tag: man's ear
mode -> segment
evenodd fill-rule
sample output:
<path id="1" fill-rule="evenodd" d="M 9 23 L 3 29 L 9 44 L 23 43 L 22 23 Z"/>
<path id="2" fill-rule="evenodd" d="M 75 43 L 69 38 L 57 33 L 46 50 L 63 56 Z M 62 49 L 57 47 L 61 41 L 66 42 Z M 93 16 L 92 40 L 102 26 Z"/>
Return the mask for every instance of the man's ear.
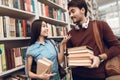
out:
<path id="1" fill-rule="evenodd" d="M 85 9 L 83 8 L 81 8 L 81 12 L 84 13 L 85 13 Z"/>

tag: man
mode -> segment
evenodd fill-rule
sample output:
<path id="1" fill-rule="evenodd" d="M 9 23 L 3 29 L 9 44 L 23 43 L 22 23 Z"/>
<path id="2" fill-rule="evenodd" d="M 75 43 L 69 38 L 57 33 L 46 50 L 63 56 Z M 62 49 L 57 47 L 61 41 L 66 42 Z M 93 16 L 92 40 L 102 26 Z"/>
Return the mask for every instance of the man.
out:
<path id="1" fill-rule="evenodd" d="M 72 72 L 73 80 L 105 80 L 106 77 L 105 72 L 105 66 L 106 60 L 110 59 L 115 56 L 117 56 L 120 52 L 120 45 L 118 40 L 114 35 L 112 31 L 107 23 L 102 21 L 97 21 L 97 25 L 100 35 L 100 36 L 104 50 L 104 53 L 100 53 L 99 48 L 97 46 L 96 41 L 95 41 L 92 27 L 93 25 L 93 21 L 89 21 L 89 20 L 90 19 L 86 18 L 87 14 L 87 9 L 88 11 L 87 5 L 85 1 L 86 0 L 72 0 L 72 1 L 68 3 L 68 8 L 69 14 L 72 20 L 78 27 L 73 28 L 72 30 L 67 33 L 72 37 L 68 40 L 67 45 L 68 48 L 73 47 L 81 46 L 85 45 L 89 46 L 93 48 L 94 54 L 91 58 L 93 62 L 91 66 L 87 67 L 76 67 L 72 68 Z"/>

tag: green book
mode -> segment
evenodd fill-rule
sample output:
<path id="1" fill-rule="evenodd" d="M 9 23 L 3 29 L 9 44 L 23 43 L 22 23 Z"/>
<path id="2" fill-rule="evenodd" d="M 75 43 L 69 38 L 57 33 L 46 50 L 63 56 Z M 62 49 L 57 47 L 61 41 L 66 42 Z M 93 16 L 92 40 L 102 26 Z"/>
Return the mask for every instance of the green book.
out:
<path id="1" fill-rule="evenodd" d="M 4 44 L 0 44 L 1 57 L 2 61 L 1 59 L 2 63 L 1 61 L 2 65 L 2 71 L 5 71 L 7 67 L 6 66 L 6 60 L 5 53 L 5 49 Z"/>

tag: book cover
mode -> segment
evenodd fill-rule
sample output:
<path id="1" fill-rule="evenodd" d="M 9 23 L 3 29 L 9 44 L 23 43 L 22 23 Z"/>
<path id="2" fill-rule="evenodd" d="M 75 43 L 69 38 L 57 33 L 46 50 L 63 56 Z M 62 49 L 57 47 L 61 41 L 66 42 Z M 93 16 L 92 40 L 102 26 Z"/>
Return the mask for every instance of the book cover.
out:
<path id="1" fill-rule="evenodd" d="M 13 54 L 14 54 L 15 66 L 16 67 L 23 65 L 23 62 L 21 53 L 20 48 L 11 48 L 14 50 Z"/>
<path id="2" fill-rule="evenodd" d="M 9 36 L 12 37 L 16 37 L 16 32 L 15 19 L 13 18 L 9 18 Z"/>
<path id="3" fill-rule="evenodd" d="M 82 46 L 78 47 L 68 48 L 68 54 L 69 52 L 68 58 L 68 62 L 69 66 L 90 66 L 92 64 L 92 60 L 90 58 L 93 54 L 93 52 L 90 47 L 86 46 Z"/>
<path id="4" fill-rule="evenodd" d="M 52 68 L 53 62 L 49 60 L 46 58 L 41 58 L 43 59 L 39 59 L 37 62 L 37 72 L 36 70 L 37 74 L 42 74 L 43 72 L 50 73 Z"/>
<path id="5" fill-rule="evenodd" d="M 80 46 L 78 47 L 68 48 L 68 52 L 81 50 L 91 50 L 92 52 L 92 48 L 88 46 Z"/>
<path id="6" fill-rule="evenodd" d="M 3 26 L 3 18 L 4 17 L 0 16 L 0 37 L 3 38 L 4 37 Z"/>
<path id="7" fill-rule="evenodd" d="M 90 66 L 92 64 L 89 62 L 85 62 L 87 63 L 82 62 L 74 63 L 76 62 L 71 62 L 70 61 L 69 66 Z"/>
<path id="8" fill-rule="evenodd" d="M 2 63 L 2 70 L 5 71 L 7 67 L 6 66 L 6 61 L 5 52 L 5 48 L 4 44 L 0 44 L 1 56 L 2 61 L 1 59 Z"/>
<path id="9" fill-rule="evenodd" d="M 93 54 L 89 53 L 82 53 L 78 54 L 70 54 L 69 53 L 68 58 L 70 57 L 79 58 L 91 58 L 89 57 Z"/>
<path id="10" fill-rule="evenodd" d="M 1 53 L 2 55 L 2 50 L 0 48 L 0 74 L 2 71 L 2 56 Z"/>
<path id="11" fill-rule="evenodd" d="M 69 63 L 89 63 L 93 62 L 89 59 L 85 59 L 87 60 L 69 60 Z"/>

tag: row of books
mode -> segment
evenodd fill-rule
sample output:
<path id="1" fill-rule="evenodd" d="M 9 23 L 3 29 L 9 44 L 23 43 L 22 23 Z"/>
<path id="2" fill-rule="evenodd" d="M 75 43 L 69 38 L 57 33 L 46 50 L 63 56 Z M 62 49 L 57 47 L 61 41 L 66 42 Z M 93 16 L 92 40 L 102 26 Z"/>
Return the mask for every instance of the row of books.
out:
<path id="1" fill-rule="evenodd" d="M 69 53 L 68 58 L 68 62 L 69 66 L 90 66 L 92 64 L 92 60 L 89 58 L 93 55 L 93 51 L 89 48 L 91 47 L 85 46 L 79 46 L 81 47 L 68 48 L 68 55 Z"/>
<path id="2" fill-rule="evenodd" d="M 10 7 L 11 8 L 15 8 L 23 10 L 30 12 L 36 13 L 35 12 L 35 1 L 33 0 L 0 0 L 0 5 L 4 5 Z"/>
<path id="3" fill-rule="evenodd" d="M 26 48 L 12 48 L 8 49 L 10 48 L 5 48 L 5 45 L 4 44 L 0 44 L 0 53 L 1 51 L 0 58 L 0 72 L 1 72 L 12 69 L 13 68 L 23 65 L 23 60 L 25 57 L 25 52 Z"/>
<path id="4" fill-rule="evenodd" d="M 26 37 L 30 36 L 30 26 L 31 25 L 27 24 L 27 21 L 23 19 L 17 19 L 7 16 L 0 16 L 0 36 L 1 38 L 8 37 L 6 38 L 13 37 Z"/>
<path id="5" fill-rule="evenodd" d="M 48 23 L 47 22 L 48 30 L 48 37 L 52 37 L 61 36 L 65 36 L 67 33 L 67 28 L 64 26 L 58 26 L 52 25 Z"/>
<path id="6" fill-rule="evenodd" d="M 64 0 L 49 0 L 59 5 L 64 8 L 66 8 L 66 5 L 68 3 Z"/>
<path id="7" fill-rule="evenodd" d="M 65 14 L 61 9 L 56 9 L 50 6 L 44 4 L 40 2 L 38 2 L 38 13 L 39 11 L 38 15 L 41 16 L 48 17 L 59 20 L 66 21 Z"/>
<path id="8" fill-rule="evenodd" d="M 0 16 L 0 37 L 3 38 L 19 37 L 30 37 L 30 26 L 27 22 L 26 20 L 22 19 L 17 19 L 7 16 Z M 49 35 L 47 36 L 49 37 L 64 36 L 66 35 L 67 31 L 67 30 L 66 26 L 57 26 L 47 23 Z"/>

